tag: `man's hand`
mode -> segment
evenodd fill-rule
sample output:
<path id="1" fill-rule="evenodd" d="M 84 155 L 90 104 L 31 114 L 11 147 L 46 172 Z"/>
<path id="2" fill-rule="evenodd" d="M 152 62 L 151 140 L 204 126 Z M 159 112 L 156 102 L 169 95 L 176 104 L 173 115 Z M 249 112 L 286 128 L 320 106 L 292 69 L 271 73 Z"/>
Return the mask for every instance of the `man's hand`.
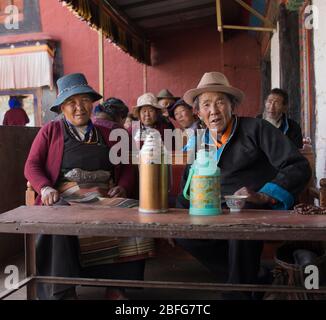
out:
<path id="1" fill-rule="evenodd" d="M 246 187 L 243 187 L 235 192 L 234 195 L 243 195 L 248 196 L 247 201 L 258 205 L 266 205 L 266 204 L 270 205 L 274 205 L 276 202 L 277 201 L 273 198 L 263 193 L 255 192 L 251 190 Z"/>
<path id="2" fill-rule="evenodd" d="M 110 198 L 119 197 L 125 198 L 126 196 L 126 192 L 124 188 L 120 186 L 116 186 L 112 188 L 108 191 L 108 195 Z"/>
<path id="3" fill-rule="evenodd" d="M 43 204 L 47 206 L 51 206 L 59 200 L 59 192 L 55 189 L 51 187 L 47 186 L 41 189 L 41 199 Z"/>

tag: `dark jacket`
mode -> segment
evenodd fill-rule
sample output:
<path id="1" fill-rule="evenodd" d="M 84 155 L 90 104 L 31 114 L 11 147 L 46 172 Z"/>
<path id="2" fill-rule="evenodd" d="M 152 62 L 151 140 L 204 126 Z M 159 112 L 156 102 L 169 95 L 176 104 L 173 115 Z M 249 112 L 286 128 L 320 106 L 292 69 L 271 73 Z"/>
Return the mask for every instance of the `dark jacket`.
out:
<path id="1" fill-rule="evenodd" d="M 285 114 L 283 114 L 282 119 L 282 123 L 279 129 L 284 134 L 300 149 L 303 147 L 303 140 L 301 128 L 299 124 L 293 120 L 288 118 Z M 256 117 L 258 118 L 262 118 L 261 114 Z"/>
<path id="2" fill-rule="evenodd" d="M 308 161 L 303 157 L 291 141 L 285 137 L 282 133 L 269 123 L 262 119 L 240 117 L 235 119 L 231 135 L 226 144 L 219 148 L 217 152 L 218 165 L 221 170 L 221 191 L 222 195 L 230 195 L 242 187 L 247 187 L 257 192 L 260 191 L 280 201 L 275 209 L 288 209 L 292 207 L 295 201 L 296 196 L 302 191 L 310 179 L 311 171 Z M 178 206 L 186 208 L 189 206 L 189 202 L 184 198 L 182 192 L 178 197 Z M 185 170 L 181 184 L 183 189 L 188 176 L 190 165 L 188 165 Z"/>

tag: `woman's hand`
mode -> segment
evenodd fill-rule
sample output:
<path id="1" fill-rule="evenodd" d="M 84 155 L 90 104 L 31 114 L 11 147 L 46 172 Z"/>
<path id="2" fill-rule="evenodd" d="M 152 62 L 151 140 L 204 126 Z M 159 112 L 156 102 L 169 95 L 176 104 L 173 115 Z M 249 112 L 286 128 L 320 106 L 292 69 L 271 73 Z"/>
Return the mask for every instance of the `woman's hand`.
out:
<path id="1" fill-rule="evenodd" d="M 126 196 L 126 192 L 124 188 L 120 186 L 116 186 L 112 188 L 108 191 L 108 195 L 110 198 L 119 197 L 125 198 Z"/>
<path id="2" fill-rule="evenodd" d="M 43 204 L 47 206 L 50 206 L 57 202 L 59 199 L 59 192 L 55 189 L 51 187 L 47 186 L 41 189 L 41 199 Z"/>
<path id="3" fill-rule="evenodd" d="M 255 192 L 251 190 L 246 187 L 243 187 L 235 192 L 234 195 L 243 195 L 248 196 L 247 201 L 258 205 L 266 205 L 266 204 L 270 205 L 274 205 L 276 202 L 277 201 L 273 198 L 263 193 Z"/>

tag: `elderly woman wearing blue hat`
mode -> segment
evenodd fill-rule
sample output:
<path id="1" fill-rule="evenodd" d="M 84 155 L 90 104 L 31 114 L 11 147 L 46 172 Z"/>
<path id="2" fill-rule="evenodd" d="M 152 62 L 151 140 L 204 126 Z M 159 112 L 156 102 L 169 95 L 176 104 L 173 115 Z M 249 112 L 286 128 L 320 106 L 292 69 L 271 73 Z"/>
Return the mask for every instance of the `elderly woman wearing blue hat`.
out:
<path id="1" fill-rule="evenodd" d="M 5 113 L 3 121 L 3 125 L 16 126 L 25 126 L 30 121 L 28 116 L 25 110 L 23 109 L 23 105 L 22 101 L 25 96 L 11 96 L 8 103 L 10 109 Z"/>
<path id="2" fill-rule="evenodd" d="M 51 122 L 42 127 L 34 141 L 25 165 L 25 175 L 38 194 L 36 204 L 41 205 L 68 204 L 72 201 L 84 202 L 91 194 L 94 201 L 100 197 L 126 197 L 134 186 L 132 166 L 128 165 L 115 166 L 110 162 L 109 151 L 115 142 L 109 141 L 110 129 L 93 124 L 91 117 L 94 102 L 103 98 L 89 86 L 83 74 L 77 73 L 64 76 L 57 81 L 58 95 L 50 111 L 64 114 L 62 118 Z M 133 262 L 120 262 L 117 253 L 119 249 L 119 242 L 112 245 L 112 239 L 105 238 L 88 242 L 88 251 L 83 249 L 86 240 L 70 236 L 59 236 L 41 235 L 37 243 L 37 268 L 40 275 L 48 275 L 75 277 L 94 275 L 98 277 L 112 277 L 132 279 L 142 279 L 144 270 L 144 254 L 140 260 L 132 256 Z M 39 299 L 61 299 L 75 294 L 74 287 L 63 285 L 43 285 L 38 288 Z M 121 291 L 107 289 L 107 298 L 121 298 Z M 89 252 L 96 247 L 98 252 L 99 244 L 101 248 L 101 256 Z"/>

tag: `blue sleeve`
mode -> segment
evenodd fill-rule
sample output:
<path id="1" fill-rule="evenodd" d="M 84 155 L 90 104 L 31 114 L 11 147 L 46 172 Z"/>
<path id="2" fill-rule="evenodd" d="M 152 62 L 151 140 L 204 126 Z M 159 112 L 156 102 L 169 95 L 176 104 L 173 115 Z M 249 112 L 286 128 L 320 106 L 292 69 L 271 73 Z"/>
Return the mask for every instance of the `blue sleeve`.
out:
<path id="1" fill-rule="evenodd" d="M 273 209 L 278 210 L 288 210 L 293 207 L 294 202 L 294 198 L 289 192 L 278 185 L 273 183 L 267 183 L 258 191 L 265 194 L 279 201 L 278 202 L 277 204 L 273 206 Z"/>

